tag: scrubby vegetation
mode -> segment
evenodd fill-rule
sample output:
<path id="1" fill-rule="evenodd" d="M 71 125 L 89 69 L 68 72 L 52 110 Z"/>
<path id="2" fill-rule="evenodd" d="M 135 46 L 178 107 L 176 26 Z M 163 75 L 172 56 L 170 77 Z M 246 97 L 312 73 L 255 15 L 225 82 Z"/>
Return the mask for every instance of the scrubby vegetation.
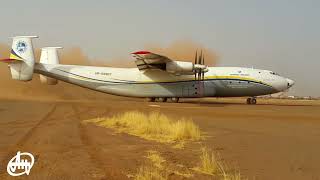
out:
<path id="1" fill-rule="evenodd" d="M 147 158 L 150 161 L 143 166 L 139 168 L 137 173 L 135 176 L 135 180 L 164 180 L 168 179 L 168 173 L 163 164 L 165 161 L 165 159 L 161 156 L 159 152 L 155 151 L 148 151 Z"/>
<path id="2" fill-rule="evenodd" d="M 210 153 L 207 148 L 202 148 L 201 151 L 200 161 L 200 165 L 197 169 L 202 172 L 208 174 L 213 175 L 218 173 L 219 166 L 217 161 L 216 156 L 213 152 Z"/>
<path id="3" fill-rule="evenodd" d="M 200 158 L 199 166 L 192 169 L 194 170 L 201 173 L 211 175 L 213 176 L 220 177 L 219 179 L 224 180 L 242 180 L 240 172 L 227 172 L 226 169 L 225 165 L 219 160 L 216 154 L 212 151 L 205 147 L 201 149 L 201 154 L 199 160 Z"/>
<path id="4" fill-rule="evenodd" d="M 135 176 L 134 175 L 135 180 L 167 180 L 169 176 L 169 174 L 179 176 L 181 176 L 185 178 L 189 178 L 193 176 L 188 169 L 185 173 L 184 171 L 179 171 L 176 167 L 175 169 L 171 166 L 175 165 L 174 166 L 176 165 L 169 162 L 168 162 L 163 158 L 159 152 L 155 151 L 148 151 L 147 154 L 146 158 L 148 159 L 144 165 L 139 168 Z"/>
<path id="5" fill-rule="evenodd" d="M 160 169 L 163 169 L 163 164 L 166 160 L 161 156 L 159 152 L 155 151 L 148 151 L 147 157 L 153 164 L 155 166 Z"/>
<path id="6" fill-rule="evenodd" d="M 143 166 L 141 167 L 140 167 L 137 173 L 134 178 L 136 180 L 167 180 L 168 178 L 168 174 L 166 174 L 158 168 L 153 166 Z"/>
<path id="7" fill-rule="evenodd" d="M 102 127 L 110 128 L 149 140 L 165 143 L 177 143 L 172 147 L 178 149 L 183 148 L 186 141 L 197 141 L 203 139 L 203 137 L 198 126 L 190 119 L 184 119 L 184 118 L 176 120 L 172 119 L 165 115 L 157 112 L 153 112 L 148 114 L 136 111 L 131 111 L 116 115 L 110 117 L 106 117 L 87 120 L 83 123 L 93 123 Z M 133 177 L 137 180 L 164 180 L 168 179 L 170 173 L 178 176 L 182 176 L 185 178 L 190 178 L 194 176 L 191 172 L 196 172 L 212 176 L 218 179 L 225 180 L 242 180 L 240 173 L 231 172 L 222 162 L 217 154 L 207 148 L 201 148 L 201 154 L 199 158 L 198 166 L 193 168 L 187 167 L 177 170 L 177 166 L 173 163 L 168 162 L 156 151 L 148 151 L 146 157 L 148 160 L 144 165 L 139 168 Z"/>
<path id="8" fill-rule="evenodd" d="M 190 140 L 192 141 L 201 140 L 201 133 L 199 128 L 192 120 L 188 119 L 184 119 L 174 120 L 161 113 L 154 112 L 147 114 L 142 113 L 137 111 L 130 111 L 122 114 L 116 115 L 112 117 L 99 118 L 90 120 L 86 120 L 85 122 L 92 122 L 99 126 L 111 128 L 116 129 L 122 132 L 125 132 L 132 135 L 138 136 L 143 138 L 160 142 L 181 142 Z"/>

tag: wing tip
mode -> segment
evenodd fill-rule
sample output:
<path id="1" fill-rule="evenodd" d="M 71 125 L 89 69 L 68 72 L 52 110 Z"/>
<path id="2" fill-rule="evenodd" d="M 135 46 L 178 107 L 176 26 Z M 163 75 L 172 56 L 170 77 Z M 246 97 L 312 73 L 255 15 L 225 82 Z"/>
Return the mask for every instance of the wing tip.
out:
<path id="1" fill-rule="evenodd" d="M 134 52 L 131 54 L 140 55 L 150 54 L 152 52 L 146 51 L 137 51 L 135 52 Z"/>

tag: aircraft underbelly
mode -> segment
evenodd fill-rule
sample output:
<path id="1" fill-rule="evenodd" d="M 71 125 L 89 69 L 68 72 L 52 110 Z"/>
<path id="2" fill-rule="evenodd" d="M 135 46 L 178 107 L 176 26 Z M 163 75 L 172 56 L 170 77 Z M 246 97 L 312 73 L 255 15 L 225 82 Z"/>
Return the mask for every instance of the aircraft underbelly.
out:
<path id="1" fill-rule="evenodd" d="M 193 81 L 195 82 L 186 82 L 168 83 L 136 84 L 130 84 L 108 85 L 104 85 L 97 88 L 97 90 L 102 91 L 108 93 L 126 96 L 141 97 L 194 97 L 192 98 L 201 97 L 227 97 L 250 96 L 255 96 L 273 93 L 272 89 L 264 85 L 259 84 L 255 83 L 249 86 L 235 87 L 218 86 L 222 83 L 218 81 L 211 81 L 199 82 Z"/>
<path id="2" fill-rule="evenodd" d="M 219 97 L 232 97 L 251 96 L 256 96 L 270 94 L 277 92 L 271 87 L 260 83 L 254 82 L 245 81 L 233 80 L 219 80 L 214 82 L 216 90 L 216 96 Z"/>
<path id="3" fill-rule="evenodd" d="M 98 87 L 98 90 L 113 94 L 128 96 L 141 97 L 196 97 L 215 96 L 215 90 L 213 86 L 212 82 L 201 82 L 192 81 L 188 82 L 181 82 L 159 83 L 134 83 L 126 84 L 110 85 L 106 85 Z"/>

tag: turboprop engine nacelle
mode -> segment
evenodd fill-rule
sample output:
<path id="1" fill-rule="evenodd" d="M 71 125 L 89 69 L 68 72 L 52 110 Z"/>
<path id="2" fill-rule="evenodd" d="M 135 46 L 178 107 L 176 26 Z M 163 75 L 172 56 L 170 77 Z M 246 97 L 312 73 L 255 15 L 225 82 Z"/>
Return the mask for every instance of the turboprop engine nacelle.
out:
<path id="1" fill-rule="evenodd" d="M 61 49 L 61 47 L 44 47 L 46 48 L 42 48 L 41 53 L 40 59 L 40 63 L 45 64 L 59 64 L 59 59 L 57 49 Z M 59 82 L 57 81 L 59 80 L 52 78 L 42 75 L 40 75 L 40 82 L 46 84 L 51 85 L 55 85 Z"/>
<path id="2" fill-rule="evenodd" d="M 194 64 L 190 62 L 176 61 L 170 61 L 172 62 L 167 62 L 166 65 L 166 71 L 170 73 L 184 75 L 190 74 L 194 74 Z"/>
<path id="3" fill-rule="evenodd" d="M 206 72 L 208 71 L 206 65 L 198 64 L 194 64 L 190 62 L 176 61 L 166 62 L 166 70 L 167 72 L 179 75 L 189 75 L 194 74 L 201 71 Z"/>

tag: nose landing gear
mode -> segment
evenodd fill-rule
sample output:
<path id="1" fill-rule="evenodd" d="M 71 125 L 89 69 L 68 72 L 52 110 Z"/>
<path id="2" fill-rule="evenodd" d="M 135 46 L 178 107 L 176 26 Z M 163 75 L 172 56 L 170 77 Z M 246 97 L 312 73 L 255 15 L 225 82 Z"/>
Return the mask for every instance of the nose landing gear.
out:
<path id="1" fill-rule="evenodd" d="M 247 104 L 256 104 L 257 102 L 256 98 L 254 97 L 250 98 L 247 98 Z"/>

